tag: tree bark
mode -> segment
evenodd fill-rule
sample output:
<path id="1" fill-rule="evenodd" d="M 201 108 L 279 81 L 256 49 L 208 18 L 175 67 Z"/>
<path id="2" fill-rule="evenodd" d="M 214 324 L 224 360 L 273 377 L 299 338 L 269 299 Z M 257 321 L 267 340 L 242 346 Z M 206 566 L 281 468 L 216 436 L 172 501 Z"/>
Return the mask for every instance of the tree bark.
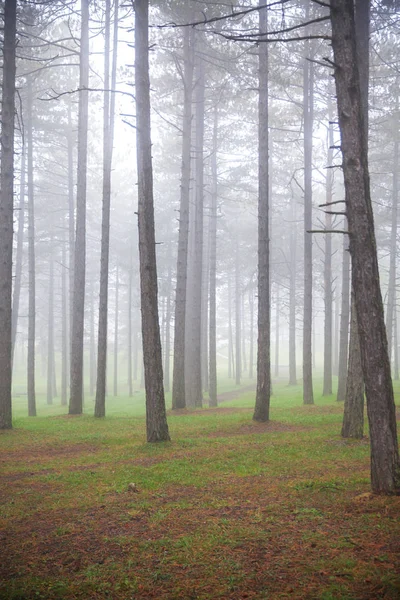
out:
<path id="1" fill-rule="evenodd" d="M 118 362 L 119 340 L 119 269 L 117 264 L 116 270 L 115 289 L 115 316 L 114 339 L 114 371 L 113 390 L 113 394 L 115 398 L 118 394 Z"/>
<path id="2" fill-rule="evenodd" d="M 249 293 L 249 297 L 250 319 L 250 333 L 249 342 L 250 346 L 249 351 L 249 378 L 252 379 L 253 377 L 254 350 L 254 299 L 253 290 L 254 289 L 250 288 Z"/>
<path id="3" fill-rule="evenodd" d="M 241 296 L 240 277 L 239 254 L 239 244 L 236 236 L 235 255 L 235 340 L 236 362 L 236 374 L 235 381 L 236 385 L 240 385 L 241 381 L 242 360 L 241 355 L 241 330 L 242 326 L 241 321 Z"/>
<path id="4" fill-rule="evenodd" d="M 151 150 L 150 99 L 148 24 L 148 0 L 135 0 L 135 78 L 136 100 L 138 196 L 138 222 L 141 300 L 143 353 L 145 376 L 147 442 L 165 441 L 170 439 L 167 422 L 163 384 L 162 358 L 157 298 L 158 294 L 155 240 L 152 161 Z"/>
<path id="5" fill-rule="evenodd" d="M 234 355 L 233 340 L 232 317 L 232 304 L 231 281 L 230 275 L 228 272 L 228 378 L 235 378 L 235 364 Z"/>
<path id="6" fill-rule="evenodd" d="M 12 303 L 12 360 L 13 360 L 18 324 L 20 296 L 21 288 L 22 268 L 24 233 L 25 205 L 26 157 L 25 132 L 23 132 L 22 135 L 21 162 L 21 168 L 19 194 L 20 197 L 19 202 L 18 224 L 17 245 L 15 259 L 15 274 Z"/>
<path id="7" fill-rule="evenodd" d="M 54 264 L 53 255 L 54 251 L 53 244 L 53 239 L 51 236 L 50 241 L 49 272 L 48 318 L 47 355 L 47 404 L 52 406 L 53 402 L 54 356 Z"/>
<path id="8" fill-rule="evenodd" d="M 327 396 L 332 395 L 332 367 L 333 331 L 333 302 L 332 279 L 332 234 L 328 232 L 325 236 L 325 246 L 324 251 L 325 255 L 324 266 L 324 303 L 325 307 L 324 322 L 324 366 L 323 389 L 323 396 Z M 332 169 L 333 159 L 333 146 L 334 142 L 333 129 L 333 117 L 330 100 L 328 112 L 329 120 L 327 161 L 326 186 L 326 204 L 331 203 L 333 199 L 333 173 Z M 325 226 L 329 232 L 332 228 L 332 216 L 330 213 L 330 206 L 328 206 L 326 212 L 326 217 Z"/>
<path id="9" fill-rule="evenodd" d="M 61 311 L 62 315 L 61 336 L 61 405 L 66 407 L 68 392 L 67 388 L 68 384 L 68 303 L 67 266 L 67 243 L 66 236 L 64 233 L 62 241 L 62 249 L 61 282 Z"/>
<path id="10" fill-rule="evenodd" d="M 175 310 L 174 347 L 173 368 L 172 409 L 180 409 L 186 407 L 185 388 L 185 335 L 186 301 L 187 271 L 189 231 L 189 206 L 191 159 L 192 99 L 193 77 L 193 44 L 191 28 L 184 28 L 184 43 L 183 47 L 184 61 L 183 81 L 184 89 L 184 99 L 182 133 L 182 154 L 179 223 L 176 281 Z"/>
<path id="11" fill-rule="evenodd" d="M 16 0 L 5 0 L 4 7 L 3 71 L 2 94 L 1 125 L 0 201 L 0 329 L 1 333 L 0 356 L 0 429 L 12 429 L 12 408 L 11 395 L 12 373 L 12 264 L 13 238 L 13 209 L 14 149 L 15 80 L 16 28 Z"/>
<path id="12" fill-rule="evenodd" d="M 313 282 L 312 265 L 312 236 L 309 232 L 312 228 L 312 153 L 313 113 L 313 64 L 310 60 L 309 40 L 306 40 L 306 57 L 304 61 L 303 74 L 304 109 L 304 309 L 303 332 L 303 405 L 314 405 L 312 373 L 312 317 L 313 307 L 312 286 Z"/>
<path id="13" fill-rule="evenodd" d="M 276 284 L 276 296 L 275 319 L 275 369 L 274 371 L 275 377 L 279 377 L 279 286 L 280 285 Z"/>
<path id="14" fill-rule="evenodd" d="M 269 160 L 268 143 L 269 137 L 268 104 L 268 43 L 260 44 L 258 53 L 259 67 L 258 134 L 259 163 L 258 168 L 258 305 L 258 334 L 257 357 L 257 384 L 255 408 L 253 416 L 254 420 L 264 422 L 269 420 L 270 397 L 271 393 L 270 338 L 270 310 L 269 233 Z M 263 8 L 259 13 L 259 32 L 265 34 L 267 31 L 267 8 Z M 266 6 L 265 0 L 260 0 L 259 7 Z"/>
<path id="15" fill-rule="evenodd" d="M 335 75 L 343 164 L 352 266 L 352 278 L 358 323 L 362 363 L 366 393 L 371 445 L 371 481 L 373 492 L 386 493 L 400 493 L 400 471 L 395 410 L 382 302 L 369 180 L 367 145 L 357 54 L 353 0 L 331 0 L 332 43 L 335 66 Z"/>
<path id="16" fill-rule="evenodd" d="M 346 396 L 344 406 L 344 414 L 341 435 L 345 438 L 353 438 L 360 439 L 363 437 L 364 417 L 364 389 L 360 350 L 359 343 L 359 335 L 350 335 L 349 359 L 348 374 L 346 388 Z M 352 321 L 350 325 L 351 329 L 357 329 L 357 323 L 354 294 L 352 292 L 351 309 L 351 315 Z M 359 346 L 354 348 L 352 344 L 356 344 Z"/>
<path id="17" fill-rule="evenodd" d="M 214 113 L 211 164 L 211 192 L 210 225 L 209 235 L 210 243 L 210 247 L 209 290 L 209 391 L 209 406 L 214 407 L 218 406 L 217 393 L 217 356 L 216 333 L 216 279 L 217 257 L 217 218 L 218 184 L 217 158 L 218 146 L 218 106 L 215 104 Z"/>
<path id="18" fill-rule="evenodd" d="M 84 326 L 85 282 L 86 274 L 86 201 L 87 167 L 88 121 L 88 99 L 89 65 L 89 0 L 82 0 L 81 7 L 80 68 L 80 79 L 78 137 L 76 222 L 76 229 L 74 254 L 73 312 L 72 317 L 71 340 L 70 381 L 70 391 L 69 414 L 83 414 L 83 360 Z"/>
<path id="19" fill-rule="evenodd" d="M 296 352 L 296 268 L 297 236 L 296 213 L 296 201 L 294 196 L 292 196 L 291 203 L 291 216 L 290 245 L 290 271 L 289 294 L 289 385 L 297 385 Z"/>
<path id="20" fill-rule="evenodd" d="M 337 402 L 344 402 L 346 394 L 349 336 L 350 297 L 350 257 L 348 245 L 348 238 L 344 234 L 343 239 L 342 277 L 342 285 L 340 325 L 340 338 L 339 351 L 338 374 L 338 379 Z"/>
<path id="21" fill-rule="evenodd" d="M 28 416 L 36 416 L 35 364 L 36 322 L 36 293 L 35 270 L 35 226 L 34 201 L 33 149 L 32 100 L 32 87 L 31 80 L 28 78 L 27 103 L 27 144 L 28 148 L 27 161 L 28 193 L 28 279 L 29 293 L 28 302 L 28 342 L 27 365 L 27 378 L 28 412 Z"/>
<path id="22" fill-rule="evenodd" d="M 168 244 L 167 258 L 168 266 L 166 293 L 165 327 L 165 344 L 164 367 L 164 388 L 165 392 L 170 392 L 170 365 L 171 343 L 171 305 L 172 283 L 172 260 L 171 241 Z"/>

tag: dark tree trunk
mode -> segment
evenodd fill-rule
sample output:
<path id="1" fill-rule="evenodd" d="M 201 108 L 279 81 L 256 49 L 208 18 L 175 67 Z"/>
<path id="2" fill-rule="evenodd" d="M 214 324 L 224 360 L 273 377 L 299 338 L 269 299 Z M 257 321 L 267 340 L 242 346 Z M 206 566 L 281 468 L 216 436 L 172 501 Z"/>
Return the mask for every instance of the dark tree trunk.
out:
<path id="1" fill-rule="evenodd" d="M 179 231 L 178 244 L 175 307 L 174 345 L 173 368 L 172 409 L 178 409 L 186 407 L 185 388 L 185 335 L 186 301 L 187 270 L 189 231 L 189 210 L 191 147 L 192 106 L 193 68 L 193 47 L 192 38 L 193 34 L 190 28 L 184 28 L 184 72 L 183 76 L 184 94 L 184 100 L 182 132 L 182 155 L 179 221 Z"/>
<path id="2" fill-rule="evenodd" d="M 21 159 L 21 169 L 19 195 L 20 197 L 19 202 L 17 246 L 15 260 L 15 274 L 12 304 L 12 360 L 13 360 L 18 324 L 20 296 L 21 288 L 22 268 L 24 233 L 25 207 L 25 175 L 26 167 L 25 162 L 26 155 L 25 138 L 23 134 L 22 140 Z"/>
<path id="3" fill-rule="evenodd" d="M 102 211 L 102 228 L 101 251 L 99 307 L 97 381 L 96 386 L 95 417 L 105 417 L 106 376 L 107 370 L 107 347 L 109 260 L 110 232 L 111 182 L 112 159 L 114 132 L 115 94 L 109 92 L 110 80 L 110 52 L 111 4 L 110 0 L 106 0 L 105 9 L 105 38 L 104 61 L 104 84 L 103 129 L 103 170 Z M 116 84 L 118 37 L 118 2 L 114 2 L 114 24 L 113 55 L 111 78 L 111 90 L 115 90 Z M 116 395 L 116 382 L 114 378 L 114 395 Z"/>
<path id="4" fill-rule="evenodd" d="M 150 99 L 148 24 L 148 0 L 135 0 L 135 79 L 136 101 L 137 145 L 138 203 L 138 218 L 140 274 L 143 352 L 145 376 L 147 442 L 155 442 L 169 440 L 163 384 L 162 358 L 157 297 L 158 296 L 155 239 L 152 160 L 151 152 Z"/>
<path id="5" fill-rule="evenodd" d="M 14 124 L 15 102 L 15 65 L 16 43 L 16 0 L 5 0 L 4 7 L 3 71 L 2 94 L 1 127 L 0 202 L 0 329 L 1 333 L 0 356 L 0 429 L 12 429 L 12 408 L 11 395 L 12 373 L 12 263 L 13 237 L 13 199 L 14 159 Z"/>
<path id="6" fill-rule="evenodd" d="M 235 381 L 236 385 L 240 385 L 241 381 L 242 360 L 241 359 L 241 330 L 242 326 L 241 321 L 241 296 L 240 277 L 239 254 L 239 245 L 236 238 L 235 257 L 235 340 L 236 362 L 236 374 Z"/>
<path id="7" fill-rule="evenodd" d="M 270 352 L 270 295 L 269 250 L 269 190 L 268 147 L 269 133 L 268 110 L 268 43 L 260 44 L 258 53 L 259 67 L 258 134 L 259 159 L 258 172 L 258 277 L 258 334 L 257 357 L 257 384 L 255 408 L 253 416 L 253 420 L 265 422 L 269 420 L 270 397 L 271 393 Z M 267 32 L 267 7 L 259 11 L 259 32 L 263 33 Z M 259 6 L 265 6 L 265 0 L 261 0 Z"/>
<path id="8" fill-rule="evenodd" d="M 34 204 L 33 152 L 32 109 L 32 86 L 29 78 L 28 83 L 27 106 L 27 147 L 28 145 L 27 162 L 28 194 L 28 284 L 29 288 L 28 307 L 28 342 L 27 365 L 27 378 L 28 412 L 29 416 L 36 416 L 35 366 L 36 320 L 36 303 L 35 260 L 35 227 Z"/>
<path id="9" fill-rule="evenodd" d="M 218 191 L 217 155 L 218 147 L 218 106 L 216 105 L 214 109 L 213 142 L 211 160 L 211 195 L 210 218 L 210 228 L 209 232 L 210 246 L 209 292 L 210 299 L 209 304 L 209 404 L 210 406 L 215 407 L 218 405 L 217 394 L 217 358 L 216 335 L 216 277 L 217 255 L 217 213 Z"/>
<path id="10" fill-rule="evenodd" d="M 195 170 L 195 208 L 194 231 L 194 255 L 192 291 L 193 311 L 192 316 L 191 363 L 187 381 L 186 397 L 188 406 L 201 407 L 203 402 L 202 387 L 202 308 L 203 297 L 202 288 L 203 264 L 203 229 L 204 217 L 203 213 L 204 195 L 204 156 L 204 99 L 205 91 L 204 62 L 199 52 L 197 56 L 196 107 L 196 147 Z"/>
<path id="11" fill-rule="evenodd" d="M 371 481 L 373 491 L 383 493 L 400 493 L 400 466 L 398 450 L 395 408 L 380 285 L 373 216 L 369 182 L 367 146 L 357 54 L 353 0 L 331 0 L 332 43 L 334 55 L 336 85 L 346 199 L 352 266 L 352 278 L 358 323 L 362 363 L 366 393 L 371 445 Z"/>
<path id="12" fill-rule="evenodd" d="M 70 381 L 70 391 L 69 414 L 83 414 L 83 356 L 84 334 L 84 312 L 86 265 L 86 198 L 87 164 L 88 124 L 88 98 L 89 64 L 89 0 L 82 0 L 80 50 L 80 79 L 78 137 L 77 182 L 76 217 L 76 229 L 74 254 L 73 312 L 72 317 L 71 340 Z"/>
<path id="13" fill-rule="evenodd" d="M 308 405 L 314 404 L 312 373 L 312 319 L 313 307 L 312 288 L 313 279 L 312 268 L 312 236 L 309 232 L 312 228 L 312 144 L 313 122 L 313 64 L 310 59 L 309 41 L 306 41 L 306 59 L 304 60 L 303 77 L 304 105 L 304 309 L 303 332 L 303 404 Z"/>
<path id="14" fill-rule="evenodd" d="M 252 379 L 253 377 L 254 350 L 254 300 L 253 289 L 249 289 L 249 297 L 250 319 L 250 333 L 249 342 L 250 346 L 249 351 L 249 378 Z"/>
<path id="15" fill-rule="evenodd" d="M 398 332 L 397 309 L 397 300 L 395 299 L 396 304 L 394 314 L 394 378 L 396 381 L 399 380 L 399 363 L 398 340 Z"/>
<path id="16" fill-rule="evenodd" d="M 324 322 L 324 363 L 323 394 L 325 396 L 332 395 L 332 361 L 333 339 L 333 301 L 332 278 L 332 234 L 328 233 L 324 235 L 325 240 L 324 281 L 324 303 L 325 307 Z M 326 204 L 333 202 L 333 173 L 332 169 L 333 159 L 333 145 L 334 143 L 331 102 L 329 100 L 329 108 L 328 112 L 329 116 L 328 144 L 326 184 Z M 330 213 L 330 206 L 327 206 L 325 226 L 329 232 L 332 228 L 332 216 Z"/>

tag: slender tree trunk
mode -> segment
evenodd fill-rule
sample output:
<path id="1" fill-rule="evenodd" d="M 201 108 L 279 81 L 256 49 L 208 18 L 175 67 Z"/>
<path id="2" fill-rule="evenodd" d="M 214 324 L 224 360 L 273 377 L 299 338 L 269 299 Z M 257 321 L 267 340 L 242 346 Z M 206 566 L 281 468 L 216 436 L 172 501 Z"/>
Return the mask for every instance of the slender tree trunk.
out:
<path id="1" fill-rule="evenodd" d="M 135 79 L 136 101 L 137 145 L 138 204 L 139 255 L 140 271 L 142 327 L 142 337 L 145 377 L 147 442 L 155 442 L 169 440 L 164 394 L 161 345 L 158 310 L 158 299 L 154 215 L 152 162 L 151 149 L 150 100 L 148 22 L 148 0 L 135 0 Z"/>
<path id="2" fill-rule="evenodd" d="M 323 390 L 323 395 L 326 396 L 332 395 L 332 360 L 333 338 L 333 302 L 332 279 L 332 234 L 328 233 L 325 236 L 324 286 L 324 303 L 325 307 L 324 322 L 324 367 Z M 329 205 L 333 200 L 333 173 L 332 169 L 333 159 L 333 146 L 334 142 L 333 131 L 333 116 L 330 100 L 328 113 L 329 117 L 328 144 L 327 160 L 326 187 L 326 203 Z M 329 232 L 332 228 L 332 216 L 330 213 L 331 206 L 327 206 L 325 226 Z"/>
<path id="3" fill-rule="evenodd" d="M 228 377 L 230 378 L 235 377 L 235 365 L 234 356 L 233 341 L 232 318 L 232 302 L 231 283 L 230 274 L 228 274 L 228 360 L 229 358 L 228 367 Z"/>
<path id="4" fill-rule="evenodd" d="M 89 396 L 93 398 L 95 391 L 96 363 L 96 355 L 95 348 L 96 344 L 95 337 L 95 303 L 94 282 L 92 278 L 90 289 L 90 337 L 89 360 Z"/>
<path id="5" fill-rule="evenodd" d="M 313 78 L 313 63 L 309 60 L 310 56 L 309 41 L 306 41 L 306 57 L 303 69 L 304 103 L 304 309 L 303 332 L 303 403 L 307 405 L 314 404 L 312 373 L 312 318 L 313 307 L 312 286 L 313 282 L 312 265 L 312 236 L 309 232 L 312 228 L 312 152 L 313 146 L 312 142 L 313 126 L 313 89 L 314 85 Z"/>
<path id="6" fill-rule="evenodd" d="M 373 491 L 380 493 L 400 493 L 400 472 L 395 409 L 380 284 L 368 170 L 368 151 L 363 104 L 358 66 L 353 0 L 331 0 L 332 43 L 335 66 L 335 75 L 343 164 L 352 266 L 352 281 L 354 291 L 369 421 L 371 446 L 371 481 Z"/>
<path id="7" fill-rule="evenodd" d="M 67 406 L 68 384 L 68 308 L 68 304 L 67 300 L 68 296 L 67 275 L 67 250 L 66 246 L 67 242 L 65 235 L 62 240 L 62 254 L 61 277 L 61 303 L 62 321 L 61 344 L 61 406 Z"/>
<path id="8" fill-rule="evenodd" d="M 168 267 L 166 297 L 165 324 L 165 345 L 164 368 L 164 388 L 165 392 L 170 392 L 170 365 L 171 343 L 171 304 L 172 282 L 172 261 L 171 242 L 169 242 L 167 255 L 168 259 Z"/>
<path id="9" fill-rule="evenodd" d="M 297 267 L 296 263 L 297 241 L 296 207 L 296 202 L 294 197 L 292 197 L 291 204 L 291 221 L 292 219 L 290 234 L 290 271 L 289 294 L 289 385 L 297 385 L 296 360 L 296 271 Z"/>
<path id="10" fill-rule="evenodd" d="M 13 197 L 14 159 L 14 124 L 15 102 L 15 65 L 16 43 L 16 0 L 5 0 L 4 7 L 3 71 L 2 94 L 1 125 L 0 201 L 0 329 L 1 333 L 0 356 L 0 429 L 12 429 L 12 408 L 11 395 L 12 373 L 12 261 L 13 239 Z"/>
<path id="11" fill-rule="evenodd" d="M 119 338 L 119 269 L 117 264 L 116 272 L 115 289 L 115 317 L 114 340 L 114 370 L 113 391 L 113 395 L 116 396 L 118 395 L 118 360 Z"/>
<path id="12" fill-rule="evenodd" d="M 105 85 L 103 113 L 103 165 L 102 222 L 100 281 L 99 306 L 97 379 L 96 388 L 95 417 L 105 417 L 106 378 L 107 368 L 107 341 L 108 319 L 108 294 L 109 272 L 110 222 L 111 192 L 111 177 L 114 131 L 115 107 L 115 94 L 108 91 L 110 82 L 110 45 L 111 11 L 110 0 L 106 0 L 105 9 L 105 38 L 104 61 L 104 81 Z M 111 74 L 111 90 L 115 90 L 116 84 L 118 35 L 118 2 L 114 2 L 113 56 Z M 114 379 L 114 395 L 116 395 L 116 383 Z"/>
<path id="13" fill-rule="evenodd" d="M 201 56 L 197 53 L 196 110 L 196 132 L 195 187 L 195 209 L 194 234 L 193 294 L 193 314 L 192 319 L 193 325 L 191 346 L 192 358 L 191 371 L 188 378 L 188 385 L 186 391 L 187 402 L 189 406 L 201 407 L 203 402 L 202 389 L 202 374 L 201 370 L 202 364 L 202 301 L 203 249 L 203 229 L 204 217 L 203 213 L 204 195 L 204 156 L 204 101 L 205 89 L 204 62 Z"/>
<path id="14" fill-rule="evenodd" d="M 128 278 L 128 294 L 127 327 L 127 365 L 128 387 L 128 393 L 129 397 L 133 397 L 133 383 L 132 360 L 132 309 L 133 275 L 133 253 L 131 248 L 130 254 L 130 258 Z"/>
<path id="15" fill-rule="evenodd" d="M 203 257 L 202 291 L 202 298 L 201 321 L 202 325 L 201 352 L 201 357 L 202 363 L 201 367 L 202 379 L 202 388 L 205 392 L 209 392 L 209 376 L 208 369 L 209 365 L 208 348 L 208 331 L 209 327 L 208 318 L 209 296 L 209 258 L 210 250 L 209 227 L 205 225 L 203 234 L 205 239 Z M 209 206 L 207 211 L 208 215 L 207 221 L 209 225 Z"/>
<path id="16" fill-rule="evenodd" d="M 363 437 L 364 417 L 364 389 L 359 341 L 359 336 L 350 334 L 349 359 L 348 371 L 345 404 L 344 402 L 344 414 L 341 435 L 345 438 L 353 438 L 360 439 Z M 352 292 L 351 309 L 351 317 L 352 321 L 350 327 L 357 329 L 357 323 L 354 294 Z M 358 344 L 356 348 L 351 347 L 354 344 Z"/>
<path id="17" fill-rule="evenodd" d="M 259 153 L 258 176 L 259 197 L 258 204 L 258 335 L 257 358 L 257 386 L 255 408 L 253 416 L 253 420 L 265 422 L 269 420 L 269 415 L 271 388 L 270 341 L 270 302 L 269 239 L 269 167 L 268 145 L 269 137 L 268 91 L 268 43 L 260 44 L 258 53 L 259 67 L 258 132 L 258 143 Z M 259 11 L 259 30 L 261 34 L 267 33 L 267 7 Z M 260 0 L 259 6 L 266 6 L 265 0 Z"/>
<path id="18" fill-rule="evenodd" d="M 275 377 L 279 377 L 279 334 L 280 336 L 279 329 L 279 304 L 280 300 L 279 295 L 279 286 L 280 285 L 276 284 L 276 297 L 275 320 L 275 372 Z"/>
<path id="19" fill-rule="evenodd" d="M 395 304 L 394 319 L 394 378 L 396 381 L 399 380 L 399 363 L 398 340 L 398 322 L 397 301 L 395 298 L 396 306 Z M 396 296 L 397 298 L 397 293 Z"/>
<path id="20" fill-rule="evenodd" d="M 334 299 L 334 305 L 335 309 L 334 316 L 334 342 L 333 365 L 333 373 L 336 377 L 338 375 L 339 355 L 339 338 L 340 340 L 339 331 L 339 326 L 340 318 L 339 320 L 340 308 L 340 299 L 341 295 L 338 288 L 338 284 L 336 284 L 335 294 Z"/>
<path id="21" fill-rule="evenodd" d="M 28 148 L 27 155 L 28 200 L 28 284 L 29 288 L 28 307 L 28 342 L 27 375 L 28 412 L 29 416 L 36 416 L 35 366 L 36 324 L 36 304 L 35 261 L 35 227 L 34 204 L 33 151 L 32 100 L 32 87 L 31 80 L 28 78 L 27 109 L 27 144 Z"/>
<path id="22" fill-rule="evenodd" d="M 73 127 L 71 109 L 71 103 L 68 101 L 68 122 L 67 145 L 68 173 L 68 222 L 69 244 L 69 329 L 69 343 L 68 347 L 70 352 L 72 341 L 73 304 L 74 272 L 75 238 L 75 213 L 74 190 L 74 146 Z"/>
<path id="23" fill-rule="evenodd" d="M 236 238 L 235 257 L 235 339 L 236 361 L 236 374 L 235 381 L 236 385 L 240 385 L 241 381 L 241 372 L 242 368 L 241 361 L 241 295 L 240 278 L 239 255 L 239 245 Z"/>
<path id="24" fill-rule="evenodd" d="M 250 346 L 249 351 L 249 378 L 252 379 L 253 377 L 254 350 L 254 300 L 253 291 L 252 287 L 249 291 L 249 297 L 250 319 L 250 333 L 249 342 Z"/>
<path id="25" fill-rule="evenodd" d="M 12 360 L 13 360 L 18 323 L 21 286 L 23 250 L 24 234 L 25 206 L 25 173 L 26 169 L 25 160 L 26 156 L 25 139 L 24 131 L 22 137 L 21 162 L 21 168 L 19 194 L 20 198 L 19 204 L 17 244 L 15 260 L 15 274 L 12 304 Z"/>
<path id="26" fill-rule="evenodd" d="M 242 336 L 241 334 L 242 342 L 242 373 L 247 371 L 247 363 L 246 342 L 246 334 L 245 321 L 246 323 L 245 317 L 246 313 L 245 308 L 245 294 L 242 294 L 241 299 L 242 329 Z"/>
<path id="27" fill-rule="evenodd" d="M 47 404 L 52 406 L 53 402 L 54 356 L 54 277 L 53 240 L 51 236 L 50 241 L 49 272 L 49 284 L 48 307 L 48 328 L 47 351 Z"/>
<path id="28" fill-rule="evenodd" d="M 340 325 L 340 339 L 339 352 L 338 375 L 338 379 L 337 402 L 344 402 L 346 394 L 347 372 L 348 353 L 349 341 L 349 327 L 350 305 L 350 256 L 348 246 L 348 241 L 347 236 L 344 236 L 343 243 L 342 276 L 342 285 Z"/>
<path id="29" fill-rule="evenodd" d="M 71 333 L 70 388 L 69 414 L 83 414 L 83 356 L 84 334 L 84 312 L 86 265 L 86 200 L 87 166 L 88 120 L 88 98 L 89 64 L 89 0 L 82 0 L 81 5 L 80 69 L 80 78 L 78 138 L 77 183 L 76 218 L 76 229 L 74 255 L 73 311 Z"/>
<path id="30" fill-rule="evenodd" d="M 184 29 L 184 73 L 183 77 L 184 93 L 184 100 L 182 134 L 182 155 L 179 221 L 179 233 L 178 242 L 176 286 L 173 370 L 172 409 L 178 409 L 185 408 L 186 404 L 185 391 L 185 336 L 186 302 L 187 271 L 189 231 L 189 206 L 191 159 L 190 155 L 191 145 L 193 69 L 193 46 L 192 39 L 193 33 L 189 27 Z"/>
<path id="31" fill-rule="evenodd" d="M 216 333 L 216 278 L 217 256 L 217 218 L 218 184 L 217 158 L 218 146 L 218 106 L 215 104 L 214 113 L 211 164 L 211 196 L 209 237 L 210 241 L 210 248 L 209 289 L 209 379 L 209 406 L 214 407 L 218 406 L 217 393 L 217 356 Z"/>

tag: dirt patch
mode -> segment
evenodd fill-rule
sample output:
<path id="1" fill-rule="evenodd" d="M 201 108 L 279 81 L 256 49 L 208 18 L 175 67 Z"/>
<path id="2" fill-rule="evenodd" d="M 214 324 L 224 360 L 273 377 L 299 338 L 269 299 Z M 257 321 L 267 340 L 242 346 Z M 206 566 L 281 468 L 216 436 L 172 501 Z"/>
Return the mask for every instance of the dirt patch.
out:
<path id="1" fill-rule="evenodd" d="M 245 423 L 230 431 L 217 431 L 208 433 L 207 436 L 212 438 L 219 437 L 226 437 L 242 435 L 257 434 L 281 432 L 281 433 L 290 432 L 296 432 L 296 433 L 309 430 L 307 427 L 292 425 L 275 421 L 270 421 L 262 423 L 252 421 L 252 422 Z"/>
<path id="2" fill-rule="evenodd" d="M 0 457 L 0 464 L 9 464 L 11 460 L 20 460 L 26 463 L 34 463 L 41 459 L 52 459 L 56 457 L 67 457 L 67 458 L 84 454 L 89 454 L 98 452 L 101 448 L 88 444 L 65 444 L 55 446 L 51 445 L 35 446 L 30 447 L 29 450 L 25 449 L 12 449 L 7 456 Z"/>
<path id="3" fill-rule="evenodd" d="M 212 414 L 229 414 L 241 412 L 245 412 L 249 413 L 253 410 L 250 408 L 222 407 L 210 408 L 205 407 L 201 409 L 184 409 L 174 410 L 168 411 L 168 416 L 206 416 Z"/>

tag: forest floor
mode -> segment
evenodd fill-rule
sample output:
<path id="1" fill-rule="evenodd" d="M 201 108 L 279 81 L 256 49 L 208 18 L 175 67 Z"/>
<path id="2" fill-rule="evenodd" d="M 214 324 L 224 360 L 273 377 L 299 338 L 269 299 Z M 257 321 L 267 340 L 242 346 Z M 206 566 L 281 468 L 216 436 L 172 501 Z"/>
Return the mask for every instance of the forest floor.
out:
<path id="1" fill-rule="evenodd" d="M 178 599 L 267 599 L 364 600 L 400 598 L 400 498 L 370 495 L 368 437 L 360 441 L 344 441 L 340 436 L 342 408 L 333 398 L 317 398 L 314 406 L 301 406 L 301 389 L 276 385 L 272 402 L 271 421 L 265 425 L 252 422 L 253 391 L 225 399 L 221 407 L 168 415 L 172 443 L 146 444 L 142 406 L 134 415 L 118 411 L 118 400 L 110 399 L 114 407 L 111 416 L 96 421 L 90 414 L 71 418 L 59 407 L 32 420 L 18 415 L 14 430 L 0 434 L 0 598 L 9 600 L 48 599 Z M 129 491 L 129 483 L 135 483 L 138 491 Z"/>

